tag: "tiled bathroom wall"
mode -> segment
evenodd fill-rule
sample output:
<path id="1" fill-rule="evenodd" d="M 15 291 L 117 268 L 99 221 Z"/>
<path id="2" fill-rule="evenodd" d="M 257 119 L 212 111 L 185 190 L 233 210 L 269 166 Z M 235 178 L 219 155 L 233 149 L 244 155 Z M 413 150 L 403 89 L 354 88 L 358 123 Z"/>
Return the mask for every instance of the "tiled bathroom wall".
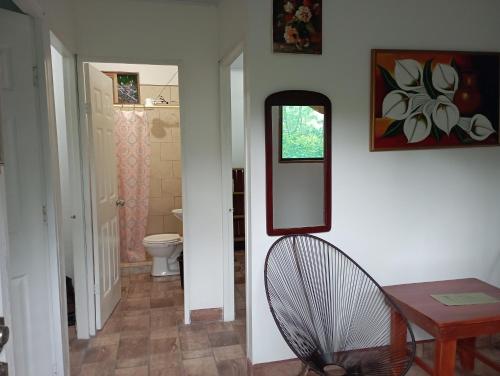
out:
<path id="1" fill-rule="evenodd" d="M 182 223 L 171 214 L 172 209 L 182 208 L 181 157 L 180 126 L 180 113 L 178 108 L 158 108 L 146 111 L 149 121 L 152 151 L 151 172 L 151 188 L 147 234 L 170 233 L 177 233 L 182 234 Z M 173 104 L 179 104 L 178 86 L 169 86 L 141 85 L 141 102 L 148 98 L 156 98 L 161 91 L 162 96 Z"/>

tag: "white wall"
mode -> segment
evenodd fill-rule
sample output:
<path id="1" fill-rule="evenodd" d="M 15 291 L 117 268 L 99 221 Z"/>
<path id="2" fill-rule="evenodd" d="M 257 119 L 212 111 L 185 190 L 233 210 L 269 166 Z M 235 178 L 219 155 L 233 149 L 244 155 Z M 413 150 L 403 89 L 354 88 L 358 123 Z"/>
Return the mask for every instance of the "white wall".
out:
<path id="1" fill-rule="evenodd" d="M 244 0 L 220 0 L 218 7 L 218 23 L 219 45 L 219 57 L 222 58 L 232 50 L 238 43 L 243 42 L 244 38 L 246 22 L 245 11 L 246 5 Z"/>
<path id="2" fill-rule="evenodd" d="M 76 23 L 76 19 L 74 1 L 62 0 L 38 0 L 45 14 L 50 29 L 64 45 L 69 50 L 76 53 L 77 47 L 77 39 L 75 23 Z"/>
<path id="3" fill-rule="evenodd" d="M 233 168 L 245 168 L 244 132 L 244 79 L 243 70 L 240 68 L 235 68 L 231 67 L 231 125 L 232 147 L 232 164 Z"/>
<path id="4" fill-rule="evenodd" d="M 369 153 L 370 82 L 370 48 L 485 50 L 500 51 L 498 18 L 500 3 L 492 0 L 423 0 L 418 2 L 403 2 L 399 0 L 362 1 L 342 0 L 324 1 L 324 51 L 322 56 L 273 54 L 270 31 L 272 6 L 269 0 L 249 0 L 245 54 L 247 124 L 250 140 L 250 263 L 251 305 L 249 309 L 252 344 L 248 352 L 254 364 L 292 357 L 272 320 L 265 296 L 263 277 L 265 255 L 274 238 L 266 236 L 265 223 L 264 100 L 271 93 L 287 89 L 303 89 L 325 93 L 333 103 L 333 230 L 320 235 L 345 250 L 383 285 L 475 276 L 500 286 L 500 148 L 485 148 Z"/>
<path id="5" fill-rule="evenodd" d="M 116 62 L 162 64 L 178 64 L 180 89 L 183 175 L 184 243 L 185 270 L 187 281 L 188 306 L 192 309 L 222 307 L 222 237 L 220 163 L 220 136 L 218 120 L 218 47 L 217 8 L 189 3 L 167 3 L 119 0 L 89 0 L 77 2 L 79 46 L 79 53 L 89 61 L 105 61 L 112 59 Z"/>
<path id="6" fill-rule="evenodd" d="M 54 88 L 54 100 L 56 121 L 59 162 L 59 175 L 61 187 L 62 215 L 62 240 L 61 245 L 65 260 L 65 268 L 66 276 L 74 279 L 72 224 L 70 218 L 72 214 L 72 199 L 70 179 L 68 144 L 64 84 L 64 76 L 63 57 L 55 48 L 51 47 L 53 80 Z"/>
<path id="7" fill-rule="evenodd" d="M 137 64 L 104 63 L 94 62 L 91 64 L 101 71 L 126 72 L 135 72 L 139 73 L 139 85 L 169 85 L 178 86 L 178 74 L 176 74 L 179 68 L 175 65 L 159 65 Z"/>

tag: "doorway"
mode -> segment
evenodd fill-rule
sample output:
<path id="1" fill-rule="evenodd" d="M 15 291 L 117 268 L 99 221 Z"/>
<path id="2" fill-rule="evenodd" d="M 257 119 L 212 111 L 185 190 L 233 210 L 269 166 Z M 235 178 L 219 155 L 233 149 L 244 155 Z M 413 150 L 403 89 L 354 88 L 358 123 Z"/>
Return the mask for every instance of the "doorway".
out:
<path id="1" fill-rule="evenodd" d="M 243 55 L 242 53 L 231 63 L 230 68 L 231 106 L 231 153 L 232 171 L 233 233 L 234 267 L 234 277 L 235 291 L 234 295 L 235 303 L 235 318 L 240 319 L 244 318 L 246 314 L 246 295 L 245 291 L 246 287 L 245 256 L 246 252 L 245 209 L 245 159 L 245 140 L 244 117 L 244 84 Z"/>
<path id="2" fill-rule="evenodd" d="M 98 350 L 108 354 L 114 368 L 130 368 L 144 361 L 144 352 L 156 331 L 182 323 L 184 315 L 183 269 L 182 174 L 178 67 L 174 65 L 158 65 L 87 62 L 83 64 L 85 85 L 82 95 L 85 110 L 83 122 L 87 126 L 81 140 L 85 146 L 82 160 L 85 166 L 86 190 L 90 192 L 91 242 L 94 252 L 91 258 L 96 292 L 94 301 L 96 336 L 89 341 L 70 341 L 71 368 L 75 374 L 90 372 L 107 360 L 95 355 Z M 129 346 L 137 340 L 146 345 L 131 354 Z"/>
<path id="3" fill-rule="evenodd" d="M 68 324 L 69 336 L 73 338 L 86 339 L 90 337 L 91 314 L 89 310 L 89 292 L 86 282 L 87 278 L 85 232 L 85 221 L 83 209 L 84 205 L 83 200 L 81 160 L 79 136 L 77 87 L 76 76 L 76 64 L 74 56 L 51 32 L 50 36 L 55 118 L 57 138 L 58 164 L 60 187 L 61 213 L 61 237 L 60 242 L 61 260 L 64 265 L 65 277 L 61 284 L 65 286 L 66 300 L 66 305 L 63 309 L 66 317 L 61 321 Z M 64 333 L 63 337 L 68 338 Z"/>
<path id="4" fill-rule="evenodd" d="M 246 231 L 248 220 L 246 216 L 248 196 L 245 172 L 246 166 L 246 142 L 244 124 L 244 63 L 242 46 L 238 44 L 220 63 L 221 132 L 221 149 L 222 163 L 221 163 L 223 215 L 224 277 L 224 321 L 243 319 L 246 315 L 246 262 L 247 256 L 245 250 L 247 246 Z"/>

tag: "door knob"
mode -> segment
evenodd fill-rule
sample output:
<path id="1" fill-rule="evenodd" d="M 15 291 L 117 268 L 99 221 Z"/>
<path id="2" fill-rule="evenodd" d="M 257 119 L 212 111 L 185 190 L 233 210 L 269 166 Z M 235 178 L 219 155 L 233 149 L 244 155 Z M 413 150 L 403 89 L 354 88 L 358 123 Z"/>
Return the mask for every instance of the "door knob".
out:
<path id="1" fill-rule="evenodd" d="M 121 199 L 117 199 L 119 200 L 116 200 L 116 206 L 119 207 L 124 207 L 125 205 L 125 200 Z"/>
<path id="2" fill-rule="evenodd" d="M 0 352 L 1 352 L 4 346 L 5 346 L 9 339 L 9 329 L 6 325 L 5 327 L 5 322 L 4 318 L 0 318 Z"/>

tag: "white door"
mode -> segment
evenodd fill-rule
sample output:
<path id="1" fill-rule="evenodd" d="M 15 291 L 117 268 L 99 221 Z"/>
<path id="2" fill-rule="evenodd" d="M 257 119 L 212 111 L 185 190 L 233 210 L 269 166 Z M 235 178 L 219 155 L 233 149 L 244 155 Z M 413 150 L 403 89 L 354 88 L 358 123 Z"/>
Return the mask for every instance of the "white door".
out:
<path id="1" fill-rule="evenodd" d="M 5 197 L 5 174 L 3 164 L 3 157 L 0 153 L 0 337 L 0 363 L 4 363 L 4 368 L 6 364 L 10 369 L 11 374 L 13 374 L 13 354 L 11 348 L 12 341 L 8 341 L 8 334 L 5 328 L 11 326 L 11 318 L 9 304 L 10 295 L 8 289 L 8 283 L 9 281 L 7 269 L 9 249 L 8 233 L 7 228 L 7 213 Z M 0 127 L 2 122 L 1 115 L 1 106 L 0 109 Z M 0 367 L 0 376 L 3 370 Z M 0 105 L 1 103 L 1 91 L 0 93 Z M 3 347 L 5 339 L 7 341 Z M 0 77 L 1 75 L 1 66 L 0 68 Z"/>
<path id="2" fill-rule="evenodd" d="M 96 288 L 96 329 L 101 329 L 120 300 L 121 294 L 120 265 L 118 221 L 118 210 L 117 206 L 118 196 L 117 171 L 114 130 L 113 93 L 112 80 L 91 65 L 85 64 L 86 97 L 88 112 L 87 116 L 90 133 L 90 157 L 91 169 L 94 248 L 94 268 Z"/>
<path id="3" fill-rule="evenodd" d="M 2 141 L 5 163 L 5 191 L 9 245 L 7 271 L 10 298 L 12 351 L 14 360 L 9 366 L 19 376 L 46 375 L 52 374 L 55 358 L 51 329 L 51 306 L 53 297 L 50 290 L 49 261 L 49 254 L 46 213 L 46 194 L 43 167 L 42 138 L 39 121 L 40 115 L 34 77 L 36 63 L 32 20 L 28 16 L 0 9 L 0 63 L 1 81 L 0 94 L 2 113 L 1 123 Z M 2 281 L 5 281 L 5 268 L 0 269 Z"/>

